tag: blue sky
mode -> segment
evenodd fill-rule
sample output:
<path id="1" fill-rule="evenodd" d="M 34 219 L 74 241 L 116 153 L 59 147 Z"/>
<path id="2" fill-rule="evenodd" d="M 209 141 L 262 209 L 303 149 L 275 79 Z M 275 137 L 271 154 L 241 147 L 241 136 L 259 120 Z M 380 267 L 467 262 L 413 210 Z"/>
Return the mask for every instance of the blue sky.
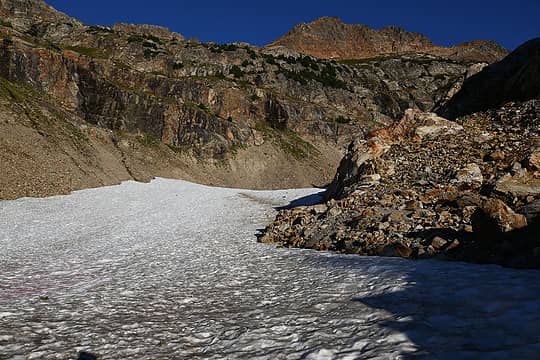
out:
<path id="1" fill-rule="evenodd" d="M 263 45 L 281 36 L 298 23 L 311 21 L 322 16 L 339 16 L 344 22 L 365 24 L 377 29 L 389 25 L 396 25 L 411 31 L 423 33 L 436 43 L 442 45 L 451 45 L 474 39 L 493 39 L 510 50 L 531 38 L 540 36 L 540 0 L 487 1 L 483 0 L 455 0 L 446 2 L 433 0 L 404 1 L 394 0 L 365 1 L 343 0 L 272 0 L 268 1 L 246 0 L 231 0 L 227 1 L 211 0 L 198 1 L 168 0 L 45 0 L 52 6 L 89 24 L 111 25 L 116 22 L 145 23 L 165 26 L 189 38 L 194 37 L 203 41 L 226 42 L 244 41 L 256 45 Z"/>

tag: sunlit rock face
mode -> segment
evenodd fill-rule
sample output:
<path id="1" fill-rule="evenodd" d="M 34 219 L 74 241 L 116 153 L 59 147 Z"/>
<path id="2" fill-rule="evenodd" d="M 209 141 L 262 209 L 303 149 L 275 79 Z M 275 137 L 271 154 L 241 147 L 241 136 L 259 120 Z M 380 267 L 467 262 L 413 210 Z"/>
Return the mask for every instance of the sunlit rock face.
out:
<path id="1" fill-rule="evenodd" d="M 410 53 L 425 53 L 445 57 L 453 60 L 471 62 L 485 62 L 490 63 L 501 60 L 509 52 L 493 41 L 476 40 L 449 47 L 436 46 L 423 34 L 408 32 L 401 28 L 394 26 L 385 27 L 379 30 L 372 29 L 365 25 L 345 24 L 338 18 L 323 17 L 310 23 L 299 24 L 287 34 L 268 45 L 267 48 L 280 47 L 287 48 L 297 52 L 307 54 L 321 58 L 342 60 L 347 59 L 362 59 L 391 54 Z"/>

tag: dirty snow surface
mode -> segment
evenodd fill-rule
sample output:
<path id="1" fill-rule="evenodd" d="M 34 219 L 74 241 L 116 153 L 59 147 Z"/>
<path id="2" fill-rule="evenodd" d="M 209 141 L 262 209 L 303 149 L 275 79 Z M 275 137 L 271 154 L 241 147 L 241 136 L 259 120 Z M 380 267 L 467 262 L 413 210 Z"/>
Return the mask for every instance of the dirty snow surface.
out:
<path id="1" fill-rule="evenodd" d="M 300 198 L 310 202 L 318 189 L 260 192 L 206 187 L 182 181 L 158 179 L 148 184 L 129 182 L 116 186 L 76 192 L 68 196 L 0 202 L 0 359 L 53 358 L 76 358 L 80 350 L 88 351 L 103 359 L 169 359 L 173 358 L 214 359 L 344 359 L 425 357 L 439 359 L 540 359 L 540 271 L 523 271 L 468 264 L 335 255 L 310 251 L 281 249 L 256 242 L 256 232 L 276 214 L 274 208 Z"/>

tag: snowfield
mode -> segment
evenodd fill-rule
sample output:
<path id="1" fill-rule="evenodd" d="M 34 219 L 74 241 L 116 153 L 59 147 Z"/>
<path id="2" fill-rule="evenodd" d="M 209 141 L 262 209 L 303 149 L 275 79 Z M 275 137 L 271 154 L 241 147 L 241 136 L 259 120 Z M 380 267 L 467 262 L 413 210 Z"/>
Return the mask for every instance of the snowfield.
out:
<path id="1" fill-rule="evenodd" d="M 236 359 L 381 359 L 421 357 L 436 359 L 540 359 L 540 271 L 526 271 L 459 263 L 345 256 L 302 250 L 290 250 L 257 243 L 255 234 L 276 215 L 274 208 L 320 191 L 312 189 L 261 192 L 207 187 L 182 181 L 158 179 L 148 184 L 127 182 L 117 186 L 75 192 L 68 196 L 0 202 L 0 359 L 19 359 L 76 358 L 79 350 L 91 351 L 101 359 Z"/>

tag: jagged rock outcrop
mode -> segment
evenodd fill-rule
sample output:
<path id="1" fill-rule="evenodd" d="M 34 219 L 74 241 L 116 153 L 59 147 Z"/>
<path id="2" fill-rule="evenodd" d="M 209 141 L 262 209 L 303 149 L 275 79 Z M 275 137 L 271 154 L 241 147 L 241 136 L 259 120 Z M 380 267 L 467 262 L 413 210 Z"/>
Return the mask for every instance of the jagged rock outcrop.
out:
<path id="1" fill-rule="evenodd" d="M 436 111 L 443 116 L 453 119 L 460 116 L 499 107 L 509 102 L 522 101 L 540 97 L 540 37 L 529 41 L 522 45 L 502 60 L 487 67 L 477 74 L 467 79 L 460 90 L 447 103 Z"/>
<path id="2" fill-rule="evenodd" d="M 428 38 L 421 34 L 408 32 L 398 27 L 390 26 L 378 30 L 372 29 L 365 25 L 345 24 L 339 18 L 324 17 L 309 23 L 299 24 L 287 34 L 266 47 L 270 48 L 279 46 L 302 53 L 325 59 L 359 59 L 376 57 L 382 55 L 414 52 L 415 53 L 426 53 L 460 61 L 492 63 L 501 59 L 507 54 L 507 50 L 492 41 L 475 40 L 447 48 L 433 44 Z"/>
<path id="3" fill-rule="evenodd" d="M 166 27 L 154 25 L 144 24 L 134 24 L 118 23 L 113 25 L 112 30 L 115 31 L 130 34 L 134 34 L 149 38 L 154 37 L 158 39 L 163 39 L 169 41 L 182 41 L 186 39 L 180 34 L 171 31 Z"/>
<path id="4" fill-rule="evenodd" d="M 540 137 L 540 117 L 531 119 L 526 109 L 537 108 L 539 102 L 532 100 L 498 110 L 499 117 L 494 117 L 491 111 L 474 114 L 454 122 L 416 111 L 407 111 L 401 122 L 372 133 L 363 140 L 355 140 L 349 148 L 327 193 L 326 202 L 319 205 L 282 210 L 259 240 L 269 243 L 363 255 L 396 256 L 411 258 L 438 258 L 487 263 L 495 263 L 513 267 L 540 268 L 540 239 L 538 235 L 538 202 L 540 198 L 539 178 L 535 160 Z"/>
<path id="5" fill-rule="evenodd" d="M 83 25 L 79 21 L 64 14 L 56 10 L 41 0 L 2 0 L 0 3 L 0 15 L 4 22 L 4 26 L 8 25 L 18 31 L 36 36 L 67 34 L 74 28 Z"/>
<path id="6" fill-rule="evenodd" d="M 350 193 L 350 186 L 355 187 L 365 179 L 372 180 L 372 173 L 376 167 L 379 160 L 393 145 L 410 140 L 420 141 L 424 138 L 437 137 L 443 135 L 455 135 L 464 129 L 458 124 L 439 117 L 432 113 L 425 113 L 419 110 L 408 109 L 402 120 L 388 127 L 373 132 L 364 140 L 355 139 L 351 144 L 346 155 L 341 162 L 333 181 L 329 186 L 325 194 L 327 199 L 338 199 Z"/>

